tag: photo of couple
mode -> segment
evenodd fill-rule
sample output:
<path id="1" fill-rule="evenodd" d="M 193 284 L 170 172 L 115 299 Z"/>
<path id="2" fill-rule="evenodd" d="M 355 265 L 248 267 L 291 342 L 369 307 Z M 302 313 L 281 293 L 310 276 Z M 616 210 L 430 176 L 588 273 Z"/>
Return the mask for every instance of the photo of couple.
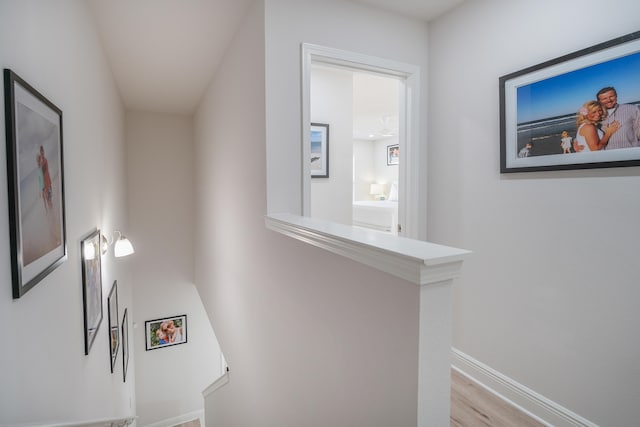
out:
<path id="1" fill-rule="evenodd" d="M 542 146 L 538 155 L 559 154 L 566 154 L 606 150 L 632 148 L 640 147 L 640 100 L 627 104 L 619 104 L 617 90 L 612 86 L 608 86 L 599 90 L 596 95 L 596 100 L 590 100 L 584 103 L 575 115 L 575 125 L 566 125 L 567 130 L 562 130 L 559 134 L 559 148 L 549 144 L 556 134 L 544 131 L 538 136 L 522 141 L 523 145 L 518 152 L 518 157 L 523 158 L 535 155 L 534 146 L 534 139 L 541 140 L 548 143 Z M 529 126 L 529 133 L 533 134 L 535 127 Z M 552 126 L 541 126 L 541 129 L 548 129 Z M 559 128 L 559 123 L 554 127 Z"/>
<path id="2" fill-rule="evenodd" d="M 501 149 L 501 172 L 534 171 L 602 167 L 636 166 L 640 164 L 640 67 L 640 31 L 594 46 L 500 77 Z"/>

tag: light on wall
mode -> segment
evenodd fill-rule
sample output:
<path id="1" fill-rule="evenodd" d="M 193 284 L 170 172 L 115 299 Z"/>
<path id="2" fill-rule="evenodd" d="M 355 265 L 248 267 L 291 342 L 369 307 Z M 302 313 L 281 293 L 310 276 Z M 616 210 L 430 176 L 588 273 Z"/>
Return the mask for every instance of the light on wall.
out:
<path id="1" fill-rule="evenodd" d="M 103 256 L 107 253 L 109 246 L 114 245 L 114 255 L 116 258 L 123 257 L 130 255 L 134 253 L 134 248 L 129 239 L 124 236 L 120 231 L 116 230 L 113 234 L 111 241 L 108 241 L 104 234 L 102 237 L 102 246 L 101 251 Z"/>

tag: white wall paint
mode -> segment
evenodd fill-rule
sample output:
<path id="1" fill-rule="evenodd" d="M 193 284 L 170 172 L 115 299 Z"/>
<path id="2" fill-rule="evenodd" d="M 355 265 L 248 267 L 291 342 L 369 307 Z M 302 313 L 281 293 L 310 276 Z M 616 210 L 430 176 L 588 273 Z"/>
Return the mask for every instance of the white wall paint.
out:
<path id="1" fill-rule="evenodd" d="M 640 346 L 637 329 L 640 320 L 637 258 L 640 238 L 640 168 L 517 174 L 508 176 L 499 175 L 499 120 L 498 77 L 639 29 L 640 4 L 634 0 L 614 0 L 604 7 L 599 1 L 494 1 L 468 2 L 430 25 L 430 99 L 428 240 L 474 251 L 456 288 L 454 346 L 491 367 L 599 425 L 633 425 L 640 417 L 638 402 Z M 607 11 L 615 11 L 615 18 L 607 17 Z"/>
<path id="2" fill-rule="evenodd" d="M 317 67 L 312 67 L 310 86 L 311 98 L 310 114 L 312 123 L 329 123 L 329 178 L 312 178 L 311 183 L 311 216 L 350 225 L 352 221 L 352 169 L 353 147 L 352 141 L 353 127 L 353 79 L 351 71 L 337 68 Z"/>
<path id="3" fill-rule="evenodd" d="M 282 0 L 267 0 L 266 66 L 267 96 L 267 165 L 268 211 L 301 214 L 302 189 L 300 164 L 301 152 L 301 127 L 300 86 L 300 47 L 301 43 L 311 43 L 416 65 L 420 67 L 426 80 L 427 54 L 427 28 L 424 22 L 401 17 L 354 3 L 332 0 L 322 2 Z M 420 122 L 420 141 L 416 150 L 422 164 L 426 164 L 426 152 L 424 144 L 426 140 L 427 120 Z M 422 170 L 419 181 L 423 189 L 418 195 L 420 208 L 426 210 L 426 170 Z M 421 116 L 426 117 L 426 84 L 422 84 L 420 95 Z M 421 218 L 418 230 L 426 230 L 426 218 Z"/>
<path id="4" fill-rule="evenodd" d="M 416 286 L 265 229 L 263 216 L 266 212 L 265 89 L 264 11 L 261 2 L 256 2 L 231 45 L 196 115 L 196 227 L 196 282 L 230 367 L 229 382 L 214 393 L 204 406 L 209 425 L 280 425 L 384 426 L 416 424 L 418 291 Z M 291 1 L 292 10 L 285 28 L 295 23 L 303 28 L 313 14 Z M 297 77 L 278 88 L 283 98 L 278 108 L 287 108 L 291 90 L 298 93 Z M 293 118 L 282 127 L 282 135 L 291 144 L 298 144 L 299 136 L 290 139 L 291 127 L 301 129 Z M 270 13 L 269 26 L 274 25 L 274 13 L 284 20 L 281 5 Z M 333 10 L 330 16 L 340 16 L 340 10 Z M 279 153 L 286 164 L 288 153 Z M 294 68 L 299 71 L 298 61 L 293 61 Z M 291 62 L 285 61 L 285 74 Z"/>
<path id="5" fill-rule="evenodd" d="M 220 350 L 194 284 L 193 241 L 194 237 L 193 124 L 191 117 L 177 115 L 129 112 L 126 117 L 127 163 L 129 179 L 129 201 L 131 230 L 129 235 L 136 245 L 135 263 L 132 269 L 136 284 L 133 290 L 133 297 L 138 309 L 132 319 L 138 326 L 132 335 L 135 341 L 137 370 L 136 377 L 137 414 L 141 426 L 204 409 L 201 392 L 220 375 Z M 187 344 L 161 349 L 145 351 L 145 321 L 187 314 Z"/>
<path id="6" fill-rule="evenodd" d="M 135 366 L 131 358 L 126 384 L 122 375 L 122 352 L 118 354 L 114 374 L 110 373 L 106 296 L 114 280 L 118 280 L 120 317 L 127 307 L 131 316 L 134 311 L 131 294 L 132 280 L 127 260 L 114 260 L 112 253 L 103 258 L 104 319 L 89 355 L 84 356 L 83 309 L 81 284 L 80 239 L 97 226 L 108 232 L 118 229 L 127 231 L 126 178 L 122 106 L 84 2 L 64 0 L 53 2 L 15 0 L 0 2 L 0 66 L 12 69 L 60 108 L 63 112 L 64 158 L 68 260 L 19 300 L 12 300 L 6 176 L 6 151 L 0 149 L 0 285 L 0 321 L 3 325 L 3 340 L 0 358 L 0 425 L 66 422 L 133 415 L 135 406 L 134 385 Z M 5 125 L 3 113 L 0 118 L 3 142 Z"/>

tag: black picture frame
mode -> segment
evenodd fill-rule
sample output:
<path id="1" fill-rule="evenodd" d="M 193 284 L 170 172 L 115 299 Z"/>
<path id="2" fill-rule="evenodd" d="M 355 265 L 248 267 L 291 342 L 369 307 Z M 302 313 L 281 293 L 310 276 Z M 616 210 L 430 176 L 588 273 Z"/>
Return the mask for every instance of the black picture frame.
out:
<path id="1" fill-rule="evenodd" d="M 311 167 L 310 169 L 312 178 L 329 178 L 329 124 L 317 123 L 311 123 L 310 132 L 310 163 Z"/>
<path id="2" fill-rule="evenodd" d="M 604 88 L 616 88 L 619 108 L 609 115 L 613 121 L 617 111 L 624 111 L 621 106 L 628 105 L 626 116 L 640 110 L 640 30 L 524 69 L 499 78 L 500 114 L 500 172 L 505 173 L 636 166 L 640 166 L 640 144 L 634 140 L 619 141 L 623 135 L 634 135 L 627 133 L 631 122 L 621 119 L 624 130 L 618 130 L 604 147 L 593 145 L 597 150 L 584 149 L 586 144 L 577 140 L 578 126 L 575 119 L 585 120 L 589 108 L 593 108 L 594 104 L 584 104 L 590 100 L 596 101 L 597 93 Z M 640 140 L 640 132 L 635 131 L 635 139 Z M 640 128 L 640 120 L 636 125 Z"/>
<path id="3" fill-rule="evenodd" d="M 101 268 L 101 237 L 100 230 L 96 229 L 81 240 L 82 276 L 83 306 L 84 322 L 84 329 L 85 355 L 88 355 L 97 334 L 103 318 L 103 294 Z"/>
<path id="4" fill-rule="evenodd" d="M 387 156 L 387 165 L 390 166 L 395 165 L 399 165 L 399 144 L 395 144 L 393 145 L 388 145 L 386 150 Z"/>
<path id="5" fill-rule="evenodd" d="M 128 308 L 125 308 L 122 320 L 122 342 L 123 364 L 123 382 L 126 382 L 126 378 L 127 374 L 129 358 L 129 343 L 128 320 Z"/>
<path id="6" fill-rule="evenodd" d="M 146 351 L 187 343 L 187 314 L 174 316 L 145 321 L 145 331 Z M 174 325 L 172 331 L 165 328 L 170 324 Z"/>
<path id="7" fill-rule="evenodd" d="M 67 258 L 67 247 L 65 217 L 62 119 L 62 111 L 10 69 L 4 69 L 5 119 L 11 255 L 13 299 L 20 298 L 64 262 Z"/>
<path id="8" fill-rule="evenodd" d="M 111 372 L 113 374 L 120 342 L 120 336 L 118 312 L 118 303 L 117 280 L 113 282 L 113 283 L 108 296 L 108 305 L 109 339 L 110 360 Z"/>

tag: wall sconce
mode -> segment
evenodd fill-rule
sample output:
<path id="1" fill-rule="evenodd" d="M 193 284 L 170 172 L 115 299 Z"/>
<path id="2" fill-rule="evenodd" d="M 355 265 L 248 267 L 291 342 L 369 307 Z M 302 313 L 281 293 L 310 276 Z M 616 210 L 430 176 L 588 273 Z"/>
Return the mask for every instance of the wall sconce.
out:
<path id="1" fill-rule="evenodd" d="M 134 253 L 134 249 L 129 239 L 124 236 L 120 231 L 117 230 L 112 233 L 114 234 L 110 242 L 104 235 L 101 236 L 102 244 L 101 252 L 104 256 L 107 252 L 109 246 L 114 245 L 114 255 L 116 258 L 123 257 L 130 255 Z"/>
<path id="2" fill-rule="evenodd" d="M 384 200 L 384 186 L 385 185 L 381 184 L 374 183 L 370 185 L 370 190 L 369 194 L 373 196 L 375 200 Z"/>

